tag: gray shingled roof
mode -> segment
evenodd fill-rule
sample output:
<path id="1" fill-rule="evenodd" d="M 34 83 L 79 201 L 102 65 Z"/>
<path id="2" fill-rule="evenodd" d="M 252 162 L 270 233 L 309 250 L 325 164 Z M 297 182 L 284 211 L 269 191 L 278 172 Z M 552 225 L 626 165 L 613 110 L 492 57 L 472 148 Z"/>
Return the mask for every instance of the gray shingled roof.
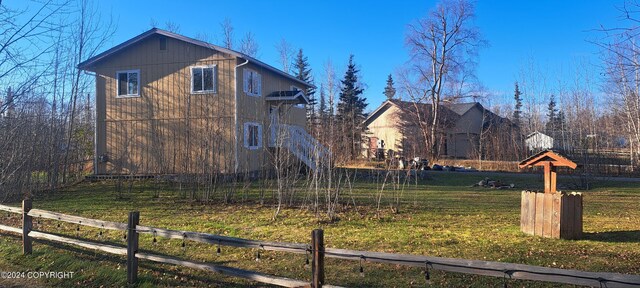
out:
<path id="1" fill-rule="evenodd" d="M 420 103 L 413 102 L 394 99 L 388 101 L 391 102 L 396 105 L 402 110 L 407 111 L 414 111 L 415 113 L 416 108 L 422 113 L 427 113 L 431 111 L 431 104 L 421 103 Z"/>
<path id="2" fill-rule="evenodd" d="M 418 103 L 409 101 L 405 101 L 396 99 L 392 99 L 386 101 L 369 115 L 363 123 L 366 125 L 371 121 L 377 117 L 392 105 L 396 106 L 401 110 L 408 113 L 415 113 L 416 110 L 425 115 L 431 113 L 431 104 L 425 103 Z M 443 117 L 449 119 L 453 119 L 460 116 L 456 113 L 451 111 L 447 106 L 441 105 L 441 111 Z"/>
<path id="3" fill-rule="evenodd" d="M 443 105 L 445 106 L 457 114 L 461 116 L 478 104 L 478 102 L 472 102 L 470 103 L 463 103 L 447 104 Z"/>
<path id="4" fill-rule="evenodd" d="M 479 105 L 487 116 L 487 123 L 506 123 L 511 122 L 506 118 L 501 117 L 486 109 L 478 102 L 473 102 L 469 103 L 447 103 L 439 106 L 443 108 L 441 113 L 444 113 L 445 118 L 452 119 L 456 119 L 460 117 L 476 106 Z M 396 105 L 400 110 L 416 112 L 416 107 L 423 114 L 429 114 L 431 111 L 431 104 L 423 103 L 415 103 L 415 102 L 393 99 L 386 101 L 372 113 L 369 116 L 364 122 L 365 126 L 382 113 L 383 113 L 389 105 Z"/>
<path id="5" fill-rule="evenodd" d="M 78 64 L 78 68 L 82 70 L 86 70 L 91 66 L 107 58 L 113 54 L 122 50 L 142 40 L 154 35 L 161 35 L 196 45 L 225 53 L 240 58 L 247 60 L 252 63 L 308 87 L 316 87 L 311 84 L 298 79 L 295 77 L 276 68 L 243 53 L 211 44 L 209 43 L 157 28 L 153 28 L 145 32 L 124 42 L 105 51 Z"/>

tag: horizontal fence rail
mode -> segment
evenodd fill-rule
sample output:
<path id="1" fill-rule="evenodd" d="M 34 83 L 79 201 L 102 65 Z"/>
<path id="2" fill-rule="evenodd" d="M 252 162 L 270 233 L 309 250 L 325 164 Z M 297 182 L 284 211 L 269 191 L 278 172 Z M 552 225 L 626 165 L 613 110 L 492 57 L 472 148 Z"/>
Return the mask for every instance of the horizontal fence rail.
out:
<path id="1" fill-rule="evenodd" d="M 276 285 L 284 287 L 308 287 L 310 283 L 303 281 L 297 280 L 250 271 L 237 268 L 222 266 L 199 262 L 192 261 L 166 256 L 156 255 L 140 252 L 135 255 L 138 258 L 161 263 L 177 265 L 197 269 L 220 273 L 226 275 L 237 277 L 262 283 Z"/>
<path id="2" fill-rule="evenodd" d="M 126 255 L 126 248 L 110 245 L 90 242 L 66 237 L 56 235 L 33 230 L 29 232 L 29 237 L 36 239 L 46 240 L 68 244 L 72 244 L 78 246 L 89 249 L 96 250 L 118 255 Z M 22 235 L 22 229 L 3 225 L 0 225 L 0 230 L 18 234 Z"/>
<path id="3" fill-rule="evenodd" d="M 505 277 L 511 279 L 529 280 L 550 282 L 599 287 L 640 287 L 640 276 L 601 272 L 583 272 L 583 271 L 544 267 L 521 264 L 463 259 L 424 256 L 404 254 L 389 253 L 349 250 L 343 249 L 325 248 L 325 257 L 358 261 L 383 263 L 419 267 L 450 272 L 499 277 Z"/>
<path id="4" fill-rule="evenodd" d="M 98 220 L 77 216 L 70 215 L 59 213 L 38 209 L 31 209 L 28 214 L 29 216 L 34 217 L 56 220 L 71 223 L 97 228 L 102 228 L 104 229 L 126 231 L 127 227 L 126 223 L 113 222 L 109 221 Z"/>
<path id="5" fill-rule="evenodd" d="M 0 211 L 4 211 L 9 212 L 11 213 L 22 214 L 22 208 L 18 207 L 7 206 L 5 205 L 0 205 Z"/>
<path id="6" fill-rule="evenodd" d="M 30 231 L 29 236 L 33 238 L 42 240 L 46 240 L 79 246 L 84 248 L 106 252 L 111 254 L 120 255 L 127 255 L 127 251 L 126 247 L 122 247 L 86 241 L 65 237 L 42 232 L 38 231 Z"/>
<path id="7" fill-rule="evenodd" d="M 302 254 L 308 253 L 311 248 L 305 244 L 280 242 L 268 242 L 245 239 L 211 234 L 195 232 L 172 230 L 146 226 L 137 225 L 136 229 L 138 233 L 145 233 L 172 239 L 180 239 L 194 241 L 203 243 L 214 244 L 243 248 L 248 248 L 261 249 L 267 251 L 278 251 Z"/>
<path id="8" fill-rule="evenodd" d="M 134 284 L 137 277 L 137 258 L 160 263 L 176 265 L 219 273 L 262 283 L 286 287 L 339 287 L 324 284 L 324 258 L 331 258 L 364 262 L 373 262 L 400 265 L 452 272 L 514 279 L 540 281 L 599 287 L 640 287 L 640 275 L 631 275 L 603 272 L 590 272 L 499 262 L 472 260 L 404 254 L 364 251 L 330 248 L 324 248 L 322 230 L 313 230 L 311 245 L 298 243 L 259 241 L 197 232 L 173 230 L 148 226 L 138 225 L 139 212 L 130 212 L 129 224 L 99 220 L 31 208 L 30 200 L 25 200 L 22 208 L 0 205 L 0 210 L 23 215 L 23 229 L 0 224 L 0 231 L 23 235 L 23 250 L 25 254 L 31 253 L 30 238 L 44 240 L 79 246 L 85 248 L 128 257 L 127 270 L 129 282 Z M 312 281 L 310 282 L 224 266 L 138 251 L 138 234 L 150 234 L 156 237 L 193 241 L 215 245 L 257 249 L 302 254 L 308 253 L 312 258 Z M 67 222 L 92 227 L 123 231 L 128 231 L 127 247 L 96 243 L 32 230 L 31 217 L 37 217 Z"/>
<path id="9" fill-rule="evenodd" d="M 22 229 L 4 225 L 0 225 L 0 230 L 9 232 L 19 234 L 21 235 L 22 233 Z"/>

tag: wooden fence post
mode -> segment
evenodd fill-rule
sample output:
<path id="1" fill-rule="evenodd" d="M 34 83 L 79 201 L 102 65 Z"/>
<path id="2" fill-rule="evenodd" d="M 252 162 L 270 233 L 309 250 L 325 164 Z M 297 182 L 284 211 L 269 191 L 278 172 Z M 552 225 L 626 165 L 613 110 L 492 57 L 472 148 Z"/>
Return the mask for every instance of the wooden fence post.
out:
<path id="1" fill-rule="evenodd" d="M 324 259 L 325 255 L 323 229 L 316 229 L 312 231 L 312 280 L 311 287 L 318 288 L 322 287 L 324 280 L 325 273 L 324 268 Z"/>
<path id="2" fill-rule="evenodd" d="M 139 236 L 136 230 L 136 227 L 139 223 L 139 211 L 129 212 L 127 232 L 127 280 L 128 284 L 134 284 L 137 282 L 138 260 L 135 254 L 138 252 Z"/>
<path id="3" fill-rule="evenodd" d="M 22 225 L 22 229 L 23 255 L 32 254 L 32 239 L 28 235 L 32 228 L 32 217 L 27 214 L 32 208 L 32 199 L 24 199 L 22 203 L 23 217 Z"/>

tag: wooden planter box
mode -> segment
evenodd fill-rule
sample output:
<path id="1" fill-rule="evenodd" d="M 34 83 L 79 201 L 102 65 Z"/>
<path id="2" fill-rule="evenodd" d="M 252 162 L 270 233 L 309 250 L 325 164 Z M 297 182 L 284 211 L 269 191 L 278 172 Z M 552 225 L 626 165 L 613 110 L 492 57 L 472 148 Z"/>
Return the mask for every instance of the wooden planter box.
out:
<path id="1" fill-rule="evenodd" d="M 572 192 L 568 193 L 563 192 L 551 193 L 547 193 L 535 191 L 522 191 L 521 198 L 521 228 L 522 232 L 532 235 L 554 238 L 569 239 L 580 239 L 582 236 L 582 211 L 583 205 L 581 193 Z"/>

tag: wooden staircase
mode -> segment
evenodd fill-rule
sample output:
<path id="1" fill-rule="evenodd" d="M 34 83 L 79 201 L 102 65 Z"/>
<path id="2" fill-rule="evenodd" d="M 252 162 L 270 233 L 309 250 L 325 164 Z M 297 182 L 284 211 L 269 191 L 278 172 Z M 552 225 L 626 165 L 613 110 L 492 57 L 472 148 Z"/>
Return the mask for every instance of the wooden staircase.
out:
<path id="1" fill-rule="evenodd" d="M 280 124 L 271 128 L 270 147 L 277 147 L 286 148 L 295 156 L 311 169 L 315 170 L 330 164 L 331 154 L 330 150 L 323 145 L 303 128 L 296 125 Z"/>

